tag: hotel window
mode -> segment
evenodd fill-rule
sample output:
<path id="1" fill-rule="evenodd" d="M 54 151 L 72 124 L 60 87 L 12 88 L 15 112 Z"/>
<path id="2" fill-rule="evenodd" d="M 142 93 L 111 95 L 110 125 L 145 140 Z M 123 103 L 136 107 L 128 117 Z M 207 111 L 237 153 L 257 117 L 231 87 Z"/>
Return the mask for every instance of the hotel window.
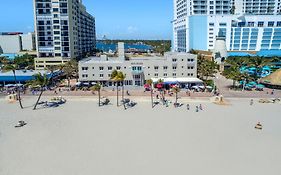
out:
<path id="1" fill-rule="evenodd" d="M 172 62 L 177 62 L 177 59 L 172 59 Z"/>
<path id="2" fill-rule="evenodd" d="M 92 74 L 93 77 L 95 77 L 95 74 Z"/>
<path id="3" fill-rule="evenodd" d="M 214 26 L 214 23 L 209 23 L 209 26 Z"/>
<path id="4" fill-rule="evenodd" d="M 178 68 L 175 66 L 173 66 L 172 69 L 175 70 Z"/>
<path id="5" fill-rule="evenodd" d="M 87 78 L 88 76 L 88 74 L 82 74 L 82 78 Z"/>
<path id="6" fill-rule="evenodd" d="M 103 78 L 105 76 L 102 74 L 100 74 L 100 78 Z"/>
<path id="7" fill-rule="evenodd" d="M 112 70 L 112 67 L 110 66 L 109 65 L 108 70 Z"/>
<path id="8" fill-rule="evenodd" d="M 104 67 L 99 67 L 99 70 L 102 71 L 104 70 Z"/>
<path id="9" fill-rule="evenodd" d="M 166 77 L 167 77 L 167 73 L 164 73 L 163 76 Z"/>
<path id="10" fill-rule="evenodd" d="M 175 73 L 172 74 L 174 78 L 175 77 L 178 75 Z"/>
<path id="11" fill-rule="evenodd" d="M 268 23 L 268 27 L 273 27 L 274 25 L 274 21 L 269 21 Z"/>
<path id="12" fill-rule="evenodd" d="M 169 68 L 167 66 L 163 66 L 163 69 L 166 70 Z"/>
<path id="13" fill-rule="evenodd" d="M 157 70 L 160 68 L 158 66 L 154 66 L 154 69 Z"/>
<path id="14" fill-rule="evenodd" d="M 95 68 L 96 67 L 92 67 L 93 71 Z"/>
<path id="15" fill-rule="evenodd" d="M 228 25 L 225 23 L 219 23 L 219 26 L 222 27 L 226 27 Z"/>
<path id="16" fill-rule="evenodd" d="M 278 21 L 277 23 L 277 27 L 281 27 L 281 21 Z"/>
<path id="17" fill-rule="evenodd" d="M 107 76 L 111 78 L 111 74 L 107 74 L 109 75 Z"/>
<path id="18" fill-rule="evenodd" d="M 117 66 L 116 69 L 119 70 L 122 68 L 119 66 Z"/>
<path id="19" fill-rule="evenodd" d="M 264 26 L 264 22 L 258 22 L 258 27 L 263 27 Z"/>
<path id="20" fill-rule="evenodd" d="M 155 73 L 154 76 L 157 77 L 158 77 L 158 73 Z"/>
<path id="21" fill-rule="evenodd" d="M 87 71 L 88 69 L 88 67 L 82 67 L 83 72 L 84 71 Z"/>

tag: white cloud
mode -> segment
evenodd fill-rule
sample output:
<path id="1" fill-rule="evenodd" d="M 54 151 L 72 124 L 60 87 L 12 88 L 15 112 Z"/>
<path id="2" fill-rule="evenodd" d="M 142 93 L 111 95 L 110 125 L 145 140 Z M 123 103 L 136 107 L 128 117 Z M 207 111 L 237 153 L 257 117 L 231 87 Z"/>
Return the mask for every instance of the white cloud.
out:
<path id="1" fill-rule="evenodd" d="M 137 27 L 133 26 L 129 26 L 127 29 L 128 33 L 134 33 L 139 29 Z"/>

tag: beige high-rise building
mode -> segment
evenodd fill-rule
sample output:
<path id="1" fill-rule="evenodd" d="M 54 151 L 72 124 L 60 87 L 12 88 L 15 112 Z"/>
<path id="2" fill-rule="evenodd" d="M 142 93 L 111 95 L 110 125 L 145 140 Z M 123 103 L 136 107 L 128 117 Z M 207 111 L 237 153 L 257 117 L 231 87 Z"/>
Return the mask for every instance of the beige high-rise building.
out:
<path id="1" fill-rule="evenodd" d="M 86 7 L 82 4 L 82 0 L 33 0 L 34 4 L 35 27 L 36 39 L 37 53 L 37 57 L 35 60 L 35 69 L 44 69 L 50 65 L 56 65 L 64 63 L 68 61 L 72 58 L 80 58 L 84 57 L 87 52 L 92 52 L 95 48 L 96 43 L 95 24 L 95 18 L 86 11 Z"/>

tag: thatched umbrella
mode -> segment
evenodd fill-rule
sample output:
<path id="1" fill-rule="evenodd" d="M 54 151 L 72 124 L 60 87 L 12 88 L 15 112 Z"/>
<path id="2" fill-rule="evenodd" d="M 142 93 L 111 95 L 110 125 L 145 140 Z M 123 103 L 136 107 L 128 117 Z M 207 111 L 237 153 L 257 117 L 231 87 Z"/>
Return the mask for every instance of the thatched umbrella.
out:
<path id="1" fill-rule="evenodd" d="M 266 85 L 267 86 L 277 87 L 281 88 L 281 69 L 278 70 L 268 76 L 261 79 L 261 83 Z"/>

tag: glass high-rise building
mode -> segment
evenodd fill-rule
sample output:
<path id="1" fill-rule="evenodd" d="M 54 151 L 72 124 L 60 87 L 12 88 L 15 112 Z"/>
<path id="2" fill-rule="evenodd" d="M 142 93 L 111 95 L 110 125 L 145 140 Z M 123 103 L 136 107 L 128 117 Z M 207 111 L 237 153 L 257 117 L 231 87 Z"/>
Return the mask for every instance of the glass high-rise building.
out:
<path id="1" fill-rule="evenodd" d="M 95 22 L 95 18 L 87 12 L 85 7 L 82 3 L 82 0 L 33 0 L 34 4 L 35 27 L 37 51 L 37 57 L 35 60 L 35 65 L 36 69 L 43 69 L 50 65 L 56 65 L 64 63 L 68 61 L 72 58 L 82 58 L 86 53 L 94 50 L 96 45 Z"/>
<path id="2" fill-rule="evenodd" d="M 219 34 L 225 38 L 227 50 L 232 51 L 248 51 L 271 50 L 281 50 L 281 0 L 174 0 L 173 41 L 173 47 L 174 51 L 183 52 L 187 52 L 192 49 L 199 50 L 213 50 L 215 46 L 215 41 Z"/>

